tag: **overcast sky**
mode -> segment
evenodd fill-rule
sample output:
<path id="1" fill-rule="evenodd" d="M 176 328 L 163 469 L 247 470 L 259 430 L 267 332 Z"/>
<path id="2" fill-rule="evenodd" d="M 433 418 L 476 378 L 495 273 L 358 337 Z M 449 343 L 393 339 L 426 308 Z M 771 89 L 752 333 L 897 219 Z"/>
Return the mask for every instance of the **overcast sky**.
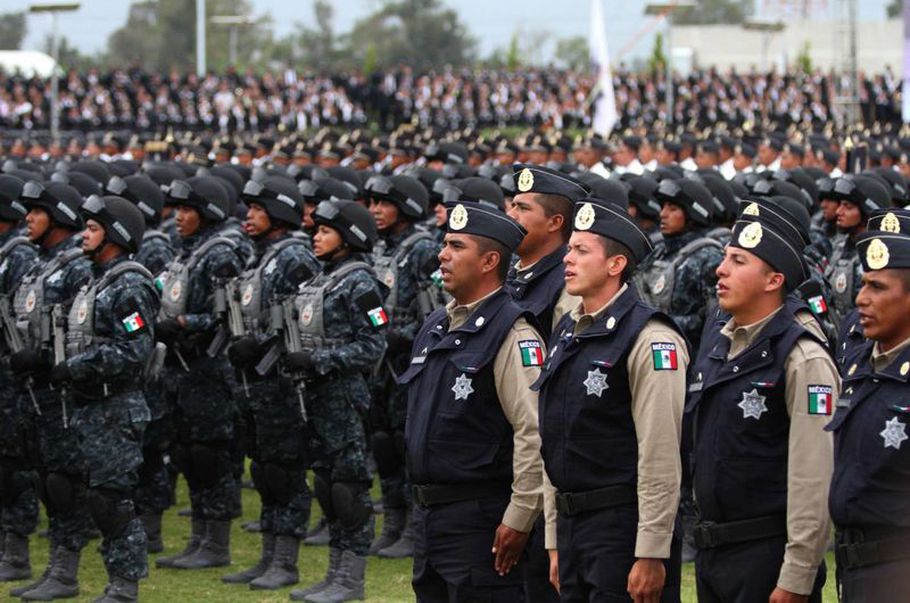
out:
<path id="1" fill-rule="evenodd" d="M 480 56 L 485 57 L 498 48 L 507 47 L 514 32 L 549 32 L 549 40 L 532 60 L 551 60 L 556 39 L 588 34 L 590 0 L 442 0 L 448 5 L 456 9 L 460 17 L 479 42 Z M 109 34 L 125 23 L 131 2 L 127 0 L 83 0 L 79 11 L 60 15 L 60 31 L 83 52 L 94 53 L 105 49 Z M 653 33 L 663 27 L 652 28 L 648 35 L 641 36 L 642 30 L 649 27 L 651 18 L 643 15 L 646 0 L 603 0 L 611 62 L 649 54 Z M 270 13 L 275 23 L 275 34 L 280 37 L 293 31 L 297 23 L 313 24 L 312 0 L 250 0 L 256 14 Z M 379 0 L 334 0 L 336 32 L 348 31 L 356 20 L 370 13 L 383 3 Z M 51 16 L 37 14 L 28 16 L 28 35 L 23 45 L 25 49 L 40 49 L 51 26 Z M 883 20 L 888 0 L 863 0 L 859 3 L 861 20 Z M 31 2 L 27 0 L 0 0 L 0 12 L 25 10 Z M 785 0 L 755 0 L 765 10 L 777 10 L 782 6 L 796 2 Z M 821 17 L 837 0 L 809 0 Z"/>

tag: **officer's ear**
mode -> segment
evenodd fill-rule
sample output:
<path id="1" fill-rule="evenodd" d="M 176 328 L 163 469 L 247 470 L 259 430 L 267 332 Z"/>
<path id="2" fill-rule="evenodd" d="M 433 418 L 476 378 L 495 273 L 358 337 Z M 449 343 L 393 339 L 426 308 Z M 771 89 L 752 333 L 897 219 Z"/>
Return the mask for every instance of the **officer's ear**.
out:
<path id="1" fill-rule="evenodd" d="M 771 271 L 768 276 L 768 281 L 766 284 L 765 290 L 769 292 L 774 291 L 785 291 L 785 278 L 783 273 Z"/>
<path id="2" fill-rule="evenodd" d="M 622 275 L 628 264 L 628 258 L 624 255 L 612 255 L 607 258 L 607 268 L 609 276 L 614 277 Z"/>

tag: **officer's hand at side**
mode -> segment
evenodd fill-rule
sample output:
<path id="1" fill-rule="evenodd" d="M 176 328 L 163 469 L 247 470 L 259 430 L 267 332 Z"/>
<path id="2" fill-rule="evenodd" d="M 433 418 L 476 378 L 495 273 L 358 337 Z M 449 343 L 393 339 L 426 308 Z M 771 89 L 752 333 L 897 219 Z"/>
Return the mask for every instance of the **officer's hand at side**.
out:
<path id="1" fill-rule="evenodd" d="M 662 559 L 641 558 L 636 560 L 628 576 L 627 591 L 635 603 L 658 603 L 665 583 L 666 573 Z"/>
<path id="2" fill-rule="evenodd" d="M 254 339 L 250 337 L 245 337 L 232 344 L 228 350 L 228 356 L 230 361 L 233 366 L 239 369 L 244 369 L 249 367 L 258 362 L 262 355 L 260 344 Z"/>
<path id="3" fill-rule="evenodd" d="M 388 346 L 388 350 L 393 353 L 409 351 L 413 342 L 395 329 L 389 329 L 386 334 L 386 339 Z"/>
<path id="4" fill-rule="evenodd" d="M 312 370 L 315 366 L 314 360 L 311 352 L 307 351 L 301 351 L 287 354 L 286 359 L 286 366 L 293 370 Z"/>
<path id="5" fill-rule="evenodd" d="M 778 587 L 777 586 L 770 596 L 769 603 L 807 603 L 809 600 L 809 596 L 796 594 Z"/>
<path id="6" fill-rule="evenodd" d="M 57 385 L 67 382 L 71 380 L 71 374 L 67 364 L 62 362 L 54 366 L 51 371 L 49 378 L 52 384 Z"/>
<path id="7" fill-rule="evenodd" d="M 10 358 L 10 368 L 14 375 L 25 375 L 40 371 L 43 371 L 49 368 L 43 356 L 40 352 L 30 349 L 26 349 L 14 354 Z"/>
<path id="8" fill-rule="evenodd" d="M 558 550 L 554 549 L 548 549 L 549 561 L 549 581 L 559 594 L 560 589 L 559 575 L 558 554 Z"/>
<path id="9" fill-rule="evenodd" d="M 167 344 L 173 343 L 183 328 L 177 319 L 166 319 L 156 323 L 155 328 L 155 333 L 158 340 Z"/>
<path id="10" fill-rule="evenodd" d="M 494 569 L 498 572 L 500 576 L 504 576 L 509 573 L 518 562 L 528 540 L 529 534 L 515 530 L 501 523 L 496 531 L 492 552 L 495 554 Z"/>

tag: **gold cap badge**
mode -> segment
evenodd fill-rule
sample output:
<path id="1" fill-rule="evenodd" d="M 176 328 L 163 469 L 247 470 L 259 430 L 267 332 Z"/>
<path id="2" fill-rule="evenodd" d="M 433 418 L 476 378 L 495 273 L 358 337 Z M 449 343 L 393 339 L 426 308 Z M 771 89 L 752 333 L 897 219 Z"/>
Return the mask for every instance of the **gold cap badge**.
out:
<path id="1" fill-rule="evenodd" d="M 740 233 L 738 240 L 739 245 L 746 249 L 753 249 L 761 242 L 763 235 L 763 230 L 761 224 L 758 222 L 752 222 L 745 227 Z"/>
<path id="2" fill-rule="evenodd" d="M 757 216 L 760 214 L 759 207 L 757 203 L 751 203 L 742 211 L 742 215 Z"/>
<path id="3" fill-rule="evenodd" d="M 880 229 L 883 231 L 891 233 L 900 233 L 900 222 L 896 215 L 892 212 L 888 212 L 882 219 Z"/>
<path id="4" fill-rule="evenodd" d="M 457 204 L 452 210 L 449 220 L 449 228 L 455 231 L 459 231 L 466 227 L 468 220 L 468 213 L 466 209 L 462 204 Z"/>
<path id="5" fill-rule="evenodd" d="M 576 229 L 583 231 L 589 230 L 595 222 L 596 214 L 594 209 L 591 203 L 584 203 L 579 209 L 576 215 L 574 225 Z"/>
<path id="6" fill-rule="evenodd" d="M 866 262 L 871 270 L 879 270 L 887 267 L 890 259 L 890 253 L 885 243 L 880 238 L 875 238 L 870 243 L 866 251 Z"/>
<path id="7" fill-rule="evenodd" d="M 534 184 L 534 176 L 529 168 L 524 168 L 519 174 L 517 185 L 519 192 L 525 192 L 530 191 Z"/>

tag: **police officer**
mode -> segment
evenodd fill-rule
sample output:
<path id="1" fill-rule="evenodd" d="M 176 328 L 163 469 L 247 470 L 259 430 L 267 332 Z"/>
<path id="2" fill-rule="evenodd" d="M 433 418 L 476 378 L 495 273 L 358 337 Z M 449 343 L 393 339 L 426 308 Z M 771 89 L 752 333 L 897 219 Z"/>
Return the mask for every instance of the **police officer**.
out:
<path id="1" fill-rule="evenodd" d="M 588 188 L 573 178 L 550 168 L 518 164 L 514 164 L 513 173 L 517 192 L 507 213 L 528 232 L 515 251 L 520 261 L 511 268 L 506 286 L 518 304 L 532 313 L 541 328 L 550 333 L 564 314 L 577 304 L 578 300 L 565 292 L 563 277 L 563 258 L 571 227 L 571 219 L 574 203 L 587 196 Z"/>
<path id="2" fill-rule="evenodd" d="M 450 204 L 448 230 L 439 256 L 444 287 L 455 299 L 429 316 L 416 337 L 408 370 L 398 379 L 408 386 L 408 416 L 406 443 L 409 474 L 414 484 L 415 514 L 415 557 L 412 583 L 419 602 L 463 600 L 524 601 L 525 564 L 521 555 L 540 509 L 542 471 L 537 430 L 537 396 L 528 388 L 538 376 L 546 346 L 530 322 L 534 317 L 516 304 L 503 286 L 511 255 L 526 234 L 522 227 L 502 213 L 468 201 Z"/>
<path id="3" fill-rule="evenodd" d="M 307 461 L 304 418 L 301 414 L 295 390 L 290 380 L 277 374 L 273 367 L 256 368 L 274 343 L 269 320 L 271 307 L 296 292 L 298 284 L 321 271 L 318 261 L 302 240 L 288 234 L 300 227 L 303 211 L 303 199 L 294 183 L 279 177 L 266 177 L 262 182 L 250 181 L 243 188 L 243 201 L 249 207 L 245 229 L 255 243 L 254 256 L 236 283 L 237 298 L 233 301 L 243 325 L 243 335 L 232 344 L 227 353 L 247 391 L 242 403 L 248 407 L 246 429 L 252 444 L 246 453 L 252 458 L 251 471 L 261 500 L 260 525 L 262 533 L 262 550 L 259 562 L 251 568 L 222 578 L 227 583 L 249 583 L 253 589 L 275 589 L 298 582 L 297 558 L 300 537 L 309 519 L 311 496 L 306 480 Z"/>
<path id="4" fill-rule="evenodd" d="M 828 428 L 834 435 L 834 469 L 830 489 L 829 508 L 836 531 L 837 574 L 842 600 L 847 602 L 900 600 L 910 588 L 910 524 L 907 519 L 910 486 L 907 436 L 907 381 L 910 369 L 910 237 L 906 233 L 870 231 L 857 236 L 856 246 L 863 265 L 862 287 L 856 301 L 861 326 L 868 341 L 857 349 L 843 375 L 843 392 Z"/>
<path id="5" fill-rule="evenodd" d="M 312 215 L 318 229 L 313 241 L 315 255 L 323 264 L 323 273 L 301 286 L 295 299 L 301 350 L 288 353 L 282 360 L 282 369 L 305 385 L 305 406 L 309 421 L 310 452 L 313 463 L 315 494 L 327 519 L 330 536 L 329 566 L 324 580 L 306 589 L 292 591 L 291 598 L 316 603 L 336 603 L 364 598 L 366 557 L 373 535 L 372 506 L 368 493 L 372 478 L 368 465 L 363 418 L 369 406 L 370 395 L 364 374 L 385 351 L 385 328 L 389 318 L 382 304 L 385 292 L 366 260 L 378 236 L 375 223 L 368 210 L 353 201 L 331 200 L 319 204 Z"/>
<path id="6" fill-rule="evenodd" d="M 385 333 L 388 345 L 387 355 L 377 366 L 373 381 L 374 401 L 371 410 L 371 442 L 380 478 L 384 516 L 382 531 L 370 547 L 370 553 L 394 559 L 413 555 L 413 535 L 408 522 L 409 493 L 405 474 L 404 437 L 407 402 L 406 388 L 395 383 L 395 376 L 407 369 L 413 339 L 420 325 L 429 313 L 439 306 L 438 290 L 430 277 L 439 265 L 436 258 L 438 245 L 429 231 L 417 229 L 415 225 L 426 217 L 429 194 L 418 179 L 404 175 L 385 176 L 377 175 L 366 180 L 365 189 L 380 237 L 373 249 L 373 265 L 380 280 L 390 291 L 383 304 L 390 314 L 391 321 Z"/>
<path id="7" fill-rule="evenodd" d="M 138 580 L 147 575 L 146 533 L 142 523 L 136 515 L 132 498 L 142 460 L 142 434 L 150 416 L 142 392 L 142 376 L 154 357 L 155 344 L 153 326 L 158 307 L 158 296 L 149 271 L 128 257 L 140 249 L 146 222 L 139 210 L 127 200 L 116 196 L 91 196 L 80 209 L 87 222 L 81 249 L 93 264 L 92 281 L 83 287 L 69 310 L 66 339 L 66 359 L 53 367 L 49 377 L 51 382 L 65 389 L 73 404 L 71 421 L 87 471 L 87 501 L 90 514 L 103 536 L 101 552 L 110 582 L 98 602 L 109 603 L 138 600 Z"/>
<path id="8" fill-rule="evenodd" d="M 688 350 L 679 328 L 666 316 L 643 303 L 628 282 L 637 264 L 653 249 L 649 238 L 618 205 L 591 197 L 578 204 L 565 261 L 566 290 L 582 301 L 560 321 L 551 340 L 551 353 L 534 388 L 540 391 L 541 448 L 547 476 L 557 492 L 554 498 L 548 496 L 547 548 L 551 550 L 551 577 L 564 601 L 599 601 L 627 595 L 636 601 L 680 601 L 680 541 L 673 534 L 682 471 L 679 452 Z"/>
<path id="9" fill-rule="evenodd" d="M 695 529 L 697 589 L 700 601 L 767 601 L 820 600 L 825 579 L 824 554 L 830 522 L 823 511 L 831 465 L 831 440 L 823 431 L 838 396 L 838 376 L 820 325 L 803 302 L 790 294 L 809 274 L 801 251 L 808 237 L 809 215 L 805 208 L 793 221 L 773 212 L 747 207 L 734 226 L 732 239 L 718 268 L 717 298 L 724 315 L 708 325 L 698 358 L 693 367 L 686 412 L 694 416 L 694 486 L 699 522 Z"/>
<path id="10" fill-rule="evenodd" d="M 178 463 L 188 482 L 192 509 L 192 532 L 186 548 L 177 555 L 156 559 L 156 566 L 187 569 L 229 565 L 230 522 L 236 514 L 237 482 L 232 474 L 230 449 L 233 438 L 234 409 L 226 360 L 213 345 L 227 326 L 216 316 L 213 300 L 219 282 L 239 274 L 241 267 L 234 240 L 221 236 L 221 224 L 227 217 L 228 205 L 222 188 L 206 178 L 192 182 L 176 180 L 167 188 L 166 203 L 176 206 L 176 227 L 182 239 L 179 254 L 160 278 L 162 301 L 155 332 L 158 339 L 168 345 L 168 358 L 175 371 L 175 416 Z"/>
<path id="11" fill-rule="evenodd" d="M 173 491 L 169 470 L 165 463 L 165 453 L 173 441 L 172 402 L 174 394 L 173 381 L 160 373 L 145 384 L 145 398 L 150 414 L 150 419 L 143 434 L 143 462 L 139 470 L 139 478 L 135 495 L 136 510 L 146 529 L 149 552 L 158 553 L 164 549 L 161 531 L 161 520 L 163 512 L 171 505 Z M 104 186 L 107 193 L 119 196 L 133 203 L 142 213 L 146 226 L 141 246 L 133 256 L 134 260 L 142 265 L 154 276 L 161 274 L 176 255 L 169 235 L 160 230 L 164 196 L 159 186 L 146 175 L 132 175 L 126 177 L 112 176 Z"/>
<path id="12" fill-rule="evenodd" d="M 51 551 L 47 570 L 37 582 L 13 589 L 10 593 L 28 600 L 47 600 L 78 595 L 79 589 L 77 576 L 80 553 L 87 541 L 90 524 L 85 504 L 84 468 L 75 433 L 69 426 L 70 409 L 59 388 L 51 387 L 47 378 L 54 361 L 62 356 L 65 345 L 63 327 L 68 309 L 80 289 L 91 277 L 91 266 L 78 245 L 82 239 L 77 234 L 83 223 L 78 211 L 83 199 L 75 189 L 63 183 L 28 181 L 23 188 L 21 202 L 28 210 L 26 221 L 28 238 L 40 248 L 37 260 L 22 280 L 15 294 L 14 309 L 25 349 L 10 358 L 10 367 L 23 386 L 19 399 L 27 458 L 39 475 L 38 491 L 48 513 Z"/>
<path id="13" fill-rule="evenodd" d="M 695 351 L 696 350 L 705 318 L 713 301 L 713 286 L 716 280 L 714 272 L 723 257 L 720 243 L 705 236 L 705 228 L 709 226 L 713 212 L 713 201 L 711 193 L 704 185 L 689 179 L 663 179 L 654 194 L 661 204 L 660 229 L 663 239 L 655 245 L 654 250 L 640 265 L 634 277 L 634 281 L 642 301 L 671 316 L 680 327 Z"/>
<path id="14" fill-rule="evenodd" d="M 38 507 L 34 472 L 27 466 L 18 433 L 19 415 L 19 391 L 13 377 L 4 369 L 0 374 L 0 532 L 3 538 L 0 561 L 0 581 L 19 580 L 31 577 L 28 538 L 37 525 Z M 4 304 L 5 323 L 2 327 L 4 332 L 3 355 L 6 361 L 12 352 L 10 338 L 16 339 L 15 323 L 12 319 L 12 301 L 14 292 L 36 258 L 37 250 L 20 231 L 20 226 L 27 212 L 20 199 L 24 182 L 14 176 L 0 175 L 0 304 Z"/>
<path id="15" fill-rule="evenodd" d="M 532 313 L 540 327 L 547 333 L 552 332 L 561 317 L 579 302 L 564 290 L 563 259 L 571 225 L 574 202 L 586 196 L 588 189 L 579 181 L 554 169 L 515 163 L 513 167 L 513 177 L 517 193 L 513 198 L 507 213 L 528 232 L 516 250 L 519 260 L 511 269 L 505 285 L 518 305 Z M 545 549 L 544 518 L 540 516 L 530 537 L 528 567 L 528 600 L 541 602 L 558 599 L 557 594 L 549 583 L 549 560 Z M 619 182 L 607 181 L 594 174 L 587 173 L 592 178 L 621 187 Z"/>
<path id="16" fill-rule="evenodd" d="M 826 275 L 833 293 L 833 312 L 835 324 L 839 325 L 848 312 L 852 309 L 861 284 L 862 265 L 855 248 L 855 237 L 864 231 L 866 222 L 871 212 L 875 210 L 890 207 L 891 203 L 890 195 L 885 186 L 868 176 L 844 176 L 835 181 L 833 195 L 840 201 L 836 213 L 838 231 L 845 235 L 835 243 Z"/>

